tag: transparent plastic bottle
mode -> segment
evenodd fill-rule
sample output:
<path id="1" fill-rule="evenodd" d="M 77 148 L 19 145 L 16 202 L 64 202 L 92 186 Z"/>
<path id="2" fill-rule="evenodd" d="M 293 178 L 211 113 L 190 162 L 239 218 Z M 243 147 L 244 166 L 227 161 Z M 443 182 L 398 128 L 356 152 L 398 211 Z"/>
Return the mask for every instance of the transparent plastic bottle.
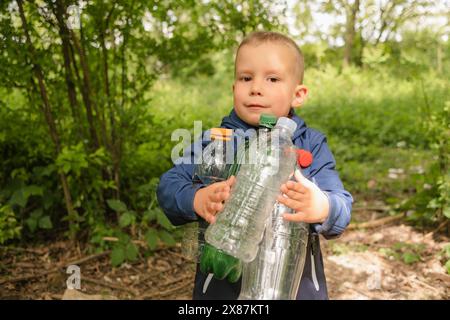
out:
<path id="1" fill-rule="evenodd" d="M 291 139 L 297 124 L 291 119 L 283 117 L 278 119 L 275 128 L 266 135 L 261 135 L 250 141 L 249 150 L 250 155 L 254 155 L 250 162 L 241 164 L 230 199 L 226 202 L 223 212 L 218 215 L 216 222 L 208 227 L 205 234 L 205 238 L 208 243 L 245 262 L 250 262 L 256 257 L 259 244 L 262 240 L 267 219 L 272 211 L 282 183 L 286 182 L 295 168 L 296 158 Z"/>
<path id="2" fill-rule="evenodd" d="M 232 162 L 227 160 L 227 156 L 230 157 L 226 152 L 232 149 L 227 149 L 226 142 L 230 141 L 233 133 L 231 129 L 221 128 L 211 128 L 210 133 L 211 142 L 203 149 L 200 163 L 195 166 L 193 180 L 208 185 L 215 182 L 223 181 L 227 179 Z M 207 225 L 198 221 L 194 221 L 185 225 L 183 230 L 182 253 L 186 258 L 195 262 L 199 262 L 205 244 L 204 235 Z"/>
<path id="3" fill-rule="evenodd" d="M 227 141 L 231 141 L 233 131 L 231 129 L 221 128 L 211 128 L 211 142 L 204 149 L 202 153 L 202 158 L 200 164 L 195 166 L 194 175 L 194 180 L 199 179 L 203 184 L 207 185 L 226 180 L 228 176 L 230 167 L 232 166 L 234 157 L 233 151 L 231 148 L 227 148 Z"/>
<path id="4" fill-rule="evenodd" d="M 306 256 L 309 231 L 309 224 L 291 222 L 283 220 L 283 213 L 294 213 L 293 210 L 277 202 L 272 213 L 265 230 L 264 237 L 260 245 L 257 257 L 250 263 L 244 264 L 242 278 L 242 285 L 239 300 L 295 300 L 303 271 Z M 297 168 L 309 166 L 312 161 L 312 156 L 309 152 L 302 150 L 298 150 Z"/>

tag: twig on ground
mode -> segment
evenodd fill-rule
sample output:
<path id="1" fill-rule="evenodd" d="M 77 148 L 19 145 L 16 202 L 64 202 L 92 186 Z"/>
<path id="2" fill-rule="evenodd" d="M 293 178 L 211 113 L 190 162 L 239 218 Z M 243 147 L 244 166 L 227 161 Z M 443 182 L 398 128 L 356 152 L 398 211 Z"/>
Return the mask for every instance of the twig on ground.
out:
<path id="1" fill-rule="evenodd" d="M 367 207 L 364 206 L 360 207 L 354 207 L 353 206 L 352 211 L 378 211 L 382 212 L 387 211 L 391 208 L 387 207 Z"/>
<path id="2" fill-rule="evenodd" d="M 44 249 L 38 249 L 22 248 L 16 247 L 0 246 L 0 249 L 2 249 L 19 252 L 24 252 L 36 254 L 41 255 L 45 254 L 48 251 Z"/>
<path id="3" fill-rule="evenodd" d="M 429 238 L 433 236 L 433 235 L 437 233 L 441 230 L 448 225 L 449 221 L 450 220 L 445 220 L 447 221 L 444 221 L 434 230 L 425 235 L 425 238 Z"/>
<path id="4" fill-rule="evenodd" d="M 192 281 L 189 280 L 189 281 L 184 282 L 177 286 L 173 288 L 163 291 L 150 294 L 146 294 L 139 297 L 142 299 L 152 299 L 158 297 L 163 297 L 178 291 L 183 289 L 188 286 L 192 284 Z"/>
<path id="5" fill-rule="evenodd" d="M 368 228 L 373 228 L 387 224 L 400 220 L 406 216 L 402 213 L 396 215 L 382 218 L 372 221 L 361 223 L 353 224 L 349 225 L 348 229 L 350 230 Z"/>

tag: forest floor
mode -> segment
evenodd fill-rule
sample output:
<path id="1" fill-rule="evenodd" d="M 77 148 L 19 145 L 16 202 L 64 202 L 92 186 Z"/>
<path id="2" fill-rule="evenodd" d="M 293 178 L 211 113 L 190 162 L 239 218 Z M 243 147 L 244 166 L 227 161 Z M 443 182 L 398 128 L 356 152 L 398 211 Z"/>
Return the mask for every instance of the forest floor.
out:
<path id="1" fill-rule="evenodd" d="M 126 263 L 116 269 L 111 266 L 108 252 L 92 255 L 87 254 L 79 245 L 73 245 L 67 241 L 58 241 L 42 245 L 24 248 L 0 247 L 0 299 L 191 299 L 193 287 L 194 271 L 194 264 L 183 257 L 179 243 L 176 247 L 157 250 L 152 256 L 146 258 L 142 257 L 134 263 Z M 321 244 L 324 255 L 324 262 L 330 299 L 450 299 L 450 277 L 444 269 L 444 246 L 449 244 L 449 238 L 441 232 L 432 232 L 424 233 L 395 219 L 381 220 L 373 214 L 363 229 L 351 225 L 339 239 L 326 241 L 322 239 Z M 67 271 L 68 265 L 76 265 L 80 267 L 81 290 L 68 290 L 66 282 L 70 275 Z"/>

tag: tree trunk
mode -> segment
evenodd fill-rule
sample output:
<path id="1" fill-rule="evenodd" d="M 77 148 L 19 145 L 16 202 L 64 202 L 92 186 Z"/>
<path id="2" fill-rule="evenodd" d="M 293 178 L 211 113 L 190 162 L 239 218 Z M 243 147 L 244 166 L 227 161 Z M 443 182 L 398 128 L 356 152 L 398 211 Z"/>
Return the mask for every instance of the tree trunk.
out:
<path id="1" fill-rule="evenodd" d="M 93 110 L 90 95 L 90 84 L 88 68 L 84 52 L 81 47 L 77 37 L 73 31 L 70 31 L 71 38 L 75 48 L 79 56 L 83 75 L 81 91 L 86 110 L 86 114 L 88 122 L 91 139 L 91 144 L 94 150 L 98 149 L 100 145 L 99 142 L 95 123 Z"/>
<path id="2" fill-rule="evenodd" d="M 83 123 L 81 120 L 79 105 L 76 96 L 76 89 L 75 85 L 71 66 L 70 45 L 70 36 L 69 31 L 65 23 L 65 18 L 64 16 L 65 8 L 63 3 L 59 1 L 55 1 L 56 9 L 55 15 L 57 19 L 59 29 L 59 33 L 62 43 L 62 51 L 64 62 L 65 76 L 67 88 L 69 102 L 71 109 L 73 118 L 75 123 L 78 127 L 77 130 L 80 138 L 83 139 L 84 135 L 84 128 Z M 72 62 L 75 64 L 75 61 Z"/>
<path id="3" fill-rule="evenodd" d="M 346 20 L 345 41 L 344 52 L 343 63 L 344 68 L 348 66 L 352 63 L 352 53 L 355 40 L 355 33 L 356 35 L 355 29 L 357 14 L 359 10 L 360 4 L 360 0 L 355 0 L 354 4 L 348 7 L 346 11 Z"/>
<path id="4" fill-rule="evenodd" d="M 114 4 L 112 8 L 109 12 L 105 20 L 105 25 L 102 24 L 102 29 L 100 33 L 100 38 L 102 51 L 103 65 L 103 69 L 104 87 L 109 115 L 110 126 L 111 134 L 109 148 L 112 159 L 113 165 L 113 177 L 116 187 L 115 198 L 118 199 L 120 198 L 120 176 L 119 172 L 120 164 L 120 156 L 118 150 L 118 144 L 116 131 L 115 114 L 111 96 L 110 88 L 109 75 L 108 53 L 106 48 L 105 39 L 105 33 L 108 28 L 110 19 L 115 8 Z"/>
<path id="5" fill-rule="evenodd" d="M 43 102 L 42 108 L 51 138 L 55 146 L 56 154 L 59 155 L 61 151 L 61 146 L 50 104 L 44 80 L 42 69 L 39 63 L 36 62 L 35 51 L 29 34 L 27 21 L 24 13 L 22 0 L 17 0 L 21 20 L 26 38 L 30 59 L 33 66 L 33 72 L 38 81 L 40 94 Z M 70 192 L 66 177 L 64 173 L 59 174 L 63 190 L 67 211 L 70 216 L 73 212 L 73 206 Z"/>

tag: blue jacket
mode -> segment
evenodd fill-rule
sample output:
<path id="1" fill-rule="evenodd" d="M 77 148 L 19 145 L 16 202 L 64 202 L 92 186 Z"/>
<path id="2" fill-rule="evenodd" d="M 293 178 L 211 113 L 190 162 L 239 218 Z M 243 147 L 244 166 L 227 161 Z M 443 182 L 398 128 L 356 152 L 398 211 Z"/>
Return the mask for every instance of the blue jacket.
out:
<path id="1" fill-rule="evenodd" d="M 330 212 L 328 218 L 323 223 L 311 224 L 311 235 L 308 242 L 308 250 L 297 299 L 328 299 L 322 256 L 320 249 L 318 233 L 329 239 L 339 237 L 350 222 L 351 214 L 352 196 L 344 188 L 335 169 L 335 160 L 327 145 L 326 137 L 318 131 L 307 127 L 305 122 L 291 110 L 290 118 L 298 124 L 293 136 L 293 142 L 296 147 L 310 151 L 313 155 L 313 162 L 311 166 L 302 170 L 303 174 L 310 179 L 314 178 L 315 182 L 328 196 L 330 203 Z M 208 224 L 193 211 L 193 201 L 195 192 L 204 185 L 192 182 L 194 167 L 194 153 L 200 152 L 210 141 L 206 139 L 208 135 L 204 133 L 202 139 L 195 142 L 176 163 L 173 168 L 162 175 L 157 190 L 158 201 L 165 214 L 174 225 L 180 225 L 198 220 L 203 226 Z M 214 278 L 210 283 L 206 293 L 201 292 L 207 275 L 200 272 L 197 265 L 197 270 L 194 289 L 194 299 L 237 299 L 240 291 L 240 281 L 234 284 L 230 284 L 225 280 L 218 280 Z M 223 118 L 221 125 L 223 128 L 247 130 L 253 128 L 239 118 L 233 109 L 229 116 Z M 191 164 L 181 163 L 189 159 Z"/>

